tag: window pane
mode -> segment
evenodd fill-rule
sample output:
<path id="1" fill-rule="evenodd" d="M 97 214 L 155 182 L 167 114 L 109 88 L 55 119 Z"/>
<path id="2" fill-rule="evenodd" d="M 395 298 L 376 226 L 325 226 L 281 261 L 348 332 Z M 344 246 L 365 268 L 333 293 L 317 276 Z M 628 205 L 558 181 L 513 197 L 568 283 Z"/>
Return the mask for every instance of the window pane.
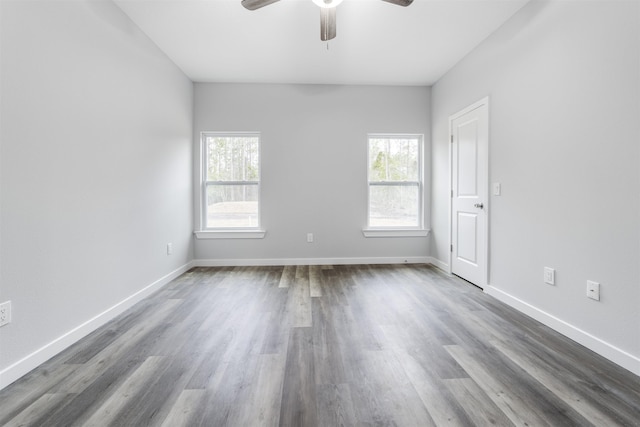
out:
<path id="1" fill-rule="evenodd" d="M 398 185 L 392 186 L 378 185 L 370 186 L 370 201 L 369 226 L 374 227 L 417 227 L 421 225 L 419 219 L 419 187 L 416 185 Z"/>
<path id="2" fill-rule="evenodd" d="M 207 185 L 206 204 L 207 209 L 206 216 L 206 228 L 238 227 L 243 228 L 254 227 L 258 227 L 258 185 Z"/>
<path id="3" fill-rule="evenodd" d="M 248 137 L 206 136 L 207 174 L 207 180 L 212 181 L 257 181 L 259 176 L 259 137 Z"/>
<path id="4" fill-rule="evenodd" d="M 370 181 L 419 181 L 419 140 L 414 138 L 369 138 L 369 176 Z"/>

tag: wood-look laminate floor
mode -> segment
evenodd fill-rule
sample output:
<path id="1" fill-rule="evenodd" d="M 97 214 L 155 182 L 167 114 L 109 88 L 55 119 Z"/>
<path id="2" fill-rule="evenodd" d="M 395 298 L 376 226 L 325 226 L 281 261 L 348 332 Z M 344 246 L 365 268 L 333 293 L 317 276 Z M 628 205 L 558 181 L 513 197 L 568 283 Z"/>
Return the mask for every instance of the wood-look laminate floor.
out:
<path id="1" fill-rule="evenodd" d="M 194 268 L 143 302 L 0 392 L 0 425 L 63 426 L 417 426 L 640 426 L 640 378 L 482 293 L 479 289 L 428 266 L 318 266 Z"/>

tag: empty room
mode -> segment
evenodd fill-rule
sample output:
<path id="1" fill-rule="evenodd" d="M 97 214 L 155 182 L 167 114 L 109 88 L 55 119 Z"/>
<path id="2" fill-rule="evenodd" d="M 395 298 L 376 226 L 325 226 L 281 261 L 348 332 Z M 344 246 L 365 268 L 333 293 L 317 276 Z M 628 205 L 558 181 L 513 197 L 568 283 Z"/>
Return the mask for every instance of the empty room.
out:
<path id="1" fill-rule="evenodd" d="M 0 0 L 0 426 L 640 426 L 640 1 L 631 0 Z"/>

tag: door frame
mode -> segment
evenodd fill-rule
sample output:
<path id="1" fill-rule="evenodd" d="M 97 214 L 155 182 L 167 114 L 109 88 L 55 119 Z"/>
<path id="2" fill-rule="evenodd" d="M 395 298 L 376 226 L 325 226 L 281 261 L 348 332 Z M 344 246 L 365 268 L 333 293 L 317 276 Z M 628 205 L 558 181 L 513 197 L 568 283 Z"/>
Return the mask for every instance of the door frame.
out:
<path id="1" fill-rule="evenodd" d="M 487 154 L 485 158 L 486 182 L 486 188 L 487 200 L 483 202 L 485 206 L 484 209 L 486 218 L 484 226 L 485 237 L 484 248 L 485 254 L 481 277 L 483 283 L 474 284 L 484 290 L 489 286 L 489 263 L 490 257 L 489 246 L 490 234 L 489 236 L 490 202 L 491 195 L 489 182 L 490 168 L 489 156 L 491 128 L 489 120 L 490 116 L 489 111 L 490 106 L 488 95 L 461 110 L 449 116 L 448 130 L 449 160 L 449 213 L 448 217 L 449 227 L 449 239 L 448 273 L 453 275 L 452 270 L 453 253 L 451 249 L 453 241 L 453 175 L 454 168 L 453 161 L 453 151 L 452 147 L 453 141 L 453 122 L 458 118 L 484 105 L 486 106 L 487 139 Z"/>

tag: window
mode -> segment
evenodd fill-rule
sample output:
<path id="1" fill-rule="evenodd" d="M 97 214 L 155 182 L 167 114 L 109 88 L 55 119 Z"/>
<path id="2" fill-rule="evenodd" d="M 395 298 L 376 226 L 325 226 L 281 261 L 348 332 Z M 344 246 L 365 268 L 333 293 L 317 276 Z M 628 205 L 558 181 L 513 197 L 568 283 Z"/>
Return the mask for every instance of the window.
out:
<path id="1" fill-rule="evenodd" d="M 368 135 L 368 186 L 369 190 L 368 205 L 368 229 L 417 230 L 423 229 L 422 210 L 422 175 L 422 135 Z M 364 234 L 368 237 L 376 237 L 372 235 Z"/>
<path id="2" fill-rule="evenodd" d="M 202 229 L 212 231 L 257 230 L 260 224 L 259 205 L 260 183 L 260 135 L 256 133 L 214 133 L 208 132 L 202 134 L 203 158 L 203 210 Z"/>

